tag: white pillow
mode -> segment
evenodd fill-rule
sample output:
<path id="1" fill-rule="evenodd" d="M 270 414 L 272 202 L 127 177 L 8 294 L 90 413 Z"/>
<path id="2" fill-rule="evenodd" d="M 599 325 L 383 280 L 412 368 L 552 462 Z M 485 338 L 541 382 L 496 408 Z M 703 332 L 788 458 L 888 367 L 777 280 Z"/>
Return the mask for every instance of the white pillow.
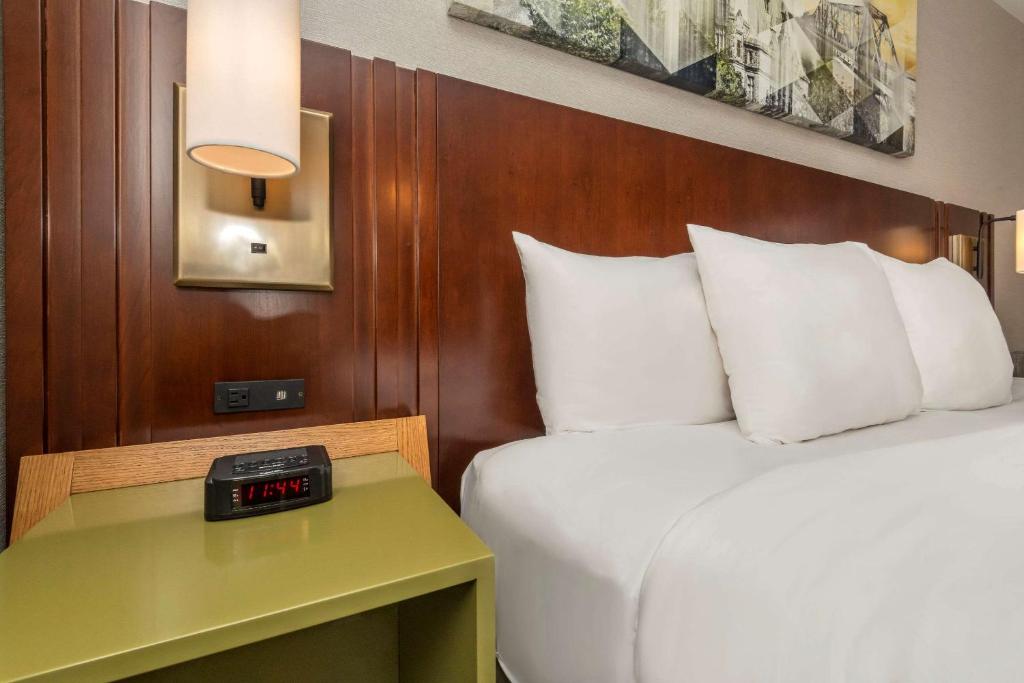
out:
<path id="1" fill-rule="evenodd" d="M 924 265 L 910 264 L 878 254 L 890 282 L 921 376 L 923 388 L 923 408 L 931 410 L 976 410 L 1005 404 L 1011 401 L 1013 367 L 1008 347 L 998 319 L 982 286 L 963 269 L 944 259 L 938 259 Z"/>
<path id="2" fill-rule="evenodd" d="M 512 233 L 525 271 L 527 312 L 538 401 L 548 434 L 658 424 L 699 424 L 732 419 L 725 373 L 708 320 L 694 257 L 690 253 L 664 258 L 629 257 L 615 258 L 577 254 L 550 246 L 521 233 Z"/>
<path id="3" fill-rule="evenodd" d="M 864 244 L 850 243 L 827 245 L 770 243 L 693 225 L 688 229 L 696 254 L 711 322 L 716 333 L 740 429 L 747 438 L 758 443 L 792 443 L 856 428 L 899 420 L 920 411 L 923 388 L 906 333 L 884 271 Z"/>

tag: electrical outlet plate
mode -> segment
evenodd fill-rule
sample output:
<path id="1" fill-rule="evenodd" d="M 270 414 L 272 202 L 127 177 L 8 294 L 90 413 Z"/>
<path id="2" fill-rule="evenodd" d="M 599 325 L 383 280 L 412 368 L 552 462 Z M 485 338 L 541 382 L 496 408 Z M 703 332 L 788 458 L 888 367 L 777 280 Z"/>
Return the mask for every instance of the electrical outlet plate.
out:
<path id="1" fill-rule="evenodd" d="M 304 408 L 305 402 L 305 388 L 303 379 L 291 379 L 289 380 L 273 380 L 226 382 L 217 382 L 214 386 L 214 413 L 221 414 Z"/>

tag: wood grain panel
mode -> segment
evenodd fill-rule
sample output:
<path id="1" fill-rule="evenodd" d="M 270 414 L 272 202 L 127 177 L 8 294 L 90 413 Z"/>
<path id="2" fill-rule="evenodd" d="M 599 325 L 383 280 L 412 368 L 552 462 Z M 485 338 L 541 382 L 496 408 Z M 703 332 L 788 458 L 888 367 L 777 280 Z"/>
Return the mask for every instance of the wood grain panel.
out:
<path id="1" fill-rule="evenodd" d="M 994 301 L 994 279 L 992 251 L 993 243 L 992 236 L 993 228 L 991 224 L 986 225 L 983 221 L 988 220 L 993 216 L 969 208 L 949 203 L 937 202 L 939 213 L 939 232 L 944 238 L 943 255 L 948 255 L 948 237 L 957 234 L 964 234 L 981 239 L 981 248 L 979 253 L 981 277 L 980 281 L 989 294 L 990 300 Z"/>
<path id="2" fill-rule="evenodd" d="M 71 492 L 76 493 L 200 477 L 205 477 L 213 459 L 225 455 L 317 444 L 325 446 L 332 459 L 399 450 L 399 443 L 395 421 L 382 421 L 300 428 L 268 432 L 214 437 L 75 452 L 74 479 Z"/>
<path id="3" fill-rule="evenodd" d="M 81 44 L 88 47 L 81 54 L 81 150 L 82 161 L 81 184 L 81 343 L 82 385 L 79 391 L 82 421 L 78 428 L 82 448 L 93 448 L 116 445 L 117 441 L 117 392 L 118 370 L 117 337 L 117 70 L 117 34 L 118 8 L 116 0 L 82 0 L 80 22 Z"/>
<path id="4" fill-rule="evenodd" d="M 521 271 L 510 233 L 517 229 L 569 250 L 605 255 L 665 255 L 690 250 L 684 226 L 691 222 L 783 242 L 861 240 L 878 250 L 911 261 L 926 261 L 937 254 L 933 201 L 924 197 L 444 77 L 437 78 L 440 277 L 439 490 L 448 502 L 456 506 L 462 470 L 479 449 L 542 433 L 543 427 L 536 404 Z"/>
<path id="5" fill-rule="evenodd" d="M 937 256 L 948 258 L 949 254 L 948 227 L 945 220 L 945 204 L 939 200 L 934 203 L 934 222 L 936 226 L 936 250 Z"/>
<path id="6" fill-rule="evenodd" d="M 352 104 L 352 56 L 346 51 L 305 41 L 302 45 L 302 102 L 305 107 L 332 113 L 333 198 L 332 217 L 335 238 L 333 244 L 334 292 L 326 296 L 320 294 L 312 298 L 321 303 L 320 315 L 326 317 L 317 328 L 318 375 L 312 379 L 326 387 L 333 387 L 333 399 L 323 408 L 323 420 L 332 423 L 354 420 L 356 399 L 354 380 L 355 341 L 353 331 L 355 296 L 352 274 L 354 261 L 352 231 L 353 214 L 352 185 L 353 166 L 352 161 L 353 139 Z"/>
<path id="7" fill-rule="evenodd" d="M 997 217 L 993 214 L 987 213 L 982 213 L 979 218 L 988 223 L 983 223 L 983 235 L 984 241 L 982 245 L 982 256 L 984 267 L 981 280 L 983 285 L 988 293 L 990 301 L 994 307 L 995 301 L 995 288 L 994 284 L 995 262 L 994 256 L 995 242 L 994 232 L 997 226 L 991 222 Z"/>
<path id="8" fill-rule="evenodd" d="M 81 125 L 81 39 L 80 32 L 81 4 L 76 2 L 46 3 L 46 89 L 45 102 L 46 158 L 47 272 L 53 276 L 48 280 L 46 309 L 47 341 L 47 377 L 46 384 L 48 449 L 55 451 L 81 449 L 82 393 L 84 369 L 83 357 L 82 264 L 82 207 L 81 184 L 83 167 Z"/>
<path id="9" fill-rule="evenodd" d="M 5 160 L 5 234 L 6 256 L 5 285 L 6 309 L 6 467 L 7 529 L 13 517 L 20 456 L 45 452 L 45 247 L 43 223 L 44 187 L 43 77 L 42 48 L 43 21 L 40 2 L 7 2 L 2 4 L 3 13 Z"/>
<path id="10" fill-rule="evenodd" d="M 417 312 L 419 283 L 417 249 L 417 142 L 416 73 L 400 67 L 396 75 L 397 230 L 394 279 L 397 284 L 397 319 L 394 331 L 396 341 L 395 382 L 395 400 L 392 406 L 381 406 L 385 410 L 393 411 L 392 416 L 409 416 L 418 414 L 418 317 Z"/>
<path id="11" fill-rule="evenodd" d="M 409 70 L 396 68 L 393 63 L 376 60 L 373 68 L 376 193 L 375 329 L 376 369 L 376 413 L 378 417 L 395 417 L 413 414 L 416 410 L 417 395 L 416 380 L 416 321 L 415 196 L 417 189 L 415 175 L 416 135 L 415 106 L 415 74 Z"/>
<path id="12" fill-rule="evenodd" d="M 430 467 L 429 449 L 426 419 L 422 416 L 414 416 L 395 419 L 398 451 L 428 483 L 432 481 Z"/>
<path id="13" fill-rule="evenodd" d="M 420 69 L 417 73 L 416 89 L 417 103 L 417 217 L 416 243 L 418 276 L 417 288 L 418 412 L 425 416 L 431 453 L 432 482 L 438 480 L 437 458 L 438 448 L 438 359 L 439 349 L 438 326 L 438 270 L 437 139 L 436 75 Z"/>
<path id="14" fill-rule="evenodd" d="M 119 445 L 150 442 L 153 407 L 152 376 L 149 366 L 152 357 L 150 293 L 151 276 L 149 266 L 151 242 L 150 149 L 151 90 L 150 75 L 150 5 L 128 0 L 120 0 L 118 7 L 119 29 L 118 74 L 118 232 L 116 250 L 118 288 L 117 305 L 118 376 L 119 390 L 117 400 Z"/>
<path id="15" fill-rule="evenodd" d="M 150 38 L 150 206 L 149 251 L 145 259 L 125 266 L 149 272 L 149 335 L 150 357 L 143 359 L 151 379 L 139 390 L 126 384 L 122 388 L 128 401 L 150 404 L 149 441 L 164 441 L 209 435 L 190 431 L 203 425 L 201 405 L 213 406 L 212 384 L 207 394 L 198 378 L 208 376 L 211 349 L 206 341 L 212 336 L 223 337 L 227 311 L 214 309 L 207 302 L 202 291 L 177 289 L 172 282 L 173 262 L 174 181 L 173 83 L 185 81 L 185 47 L 186 14 L 178 9 L 157 3 L 150 6 L 151 19 Z M 233 349 L 238 354 L 249 353 L 249 346 Z M 248 335 L 238 335 L 244 345 Z"/>
<path id="16" fill-rule="evenodd" d="M 372 419 L 376 414 L 377 399 L 375 342 L 376 330 L 376 210 L 375 131 L 373 65 L 370 60 L 352 57 L 352 171 L 353 222 L 352 227 L 353 260 L 352 277 L 354 297 L 353 325 L 354 347 L 354 418 L 358 420 Z"/>
<path id="17" fill-rule="evenodd" d="M 399 316 L 400 294 L 397 280 L 394 276 L 398 267 L 398 219 L 397 82 L 396 66 L 393 62 L 374 59 L 372 71 L 374 107 L 373 116 L 375 212 L 374 243 L 375 248 L 374 279 L 375 306 L 376 392 L 375 415 L 382 416 L 382 410 L 392 411 L 397 407 L 398 395 L 397 381 L 399 352 L 397 331 Z"/>
<path id="18" fill-rule="evenodd" d="M 19 493 L 15 504 L 14 521 L 11 532 L 11 543 L 17 541 L 33 526 L 67 499 L 71 492 L 74 458 L 72 454 L 49 454 L 24 457 L 21 464 L 21 472 L 18 483 Z"/>
<path id="19" fill-rule="evenodd" d="M 978 211 L 954 204 L 938 202 L 943 211 L 943 218 L 940 228 L 948 236 L 954 234 L 966 234 L 976 237 L 984 215 Z"/>

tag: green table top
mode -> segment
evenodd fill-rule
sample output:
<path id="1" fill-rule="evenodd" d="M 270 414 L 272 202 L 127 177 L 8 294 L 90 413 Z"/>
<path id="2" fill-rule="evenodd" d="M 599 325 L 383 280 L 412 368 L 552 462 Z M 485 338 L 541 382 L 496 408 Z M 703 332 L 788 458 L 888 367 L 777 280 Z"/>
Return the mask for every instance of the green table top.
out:
<path id="1" fill-rule="evenodd" d="M 0 557 L 0 681 L 48 678 L 81 681 L 117 678 L 196 658 L 474 580 L 492 568 L 493 558 L 487 549 L 396 452 L 334 461 L 334 498 L 327 503 L 259 517 L 210 523 L 203 520 L 203 481 L 199 479 L 74 495 Z"/>

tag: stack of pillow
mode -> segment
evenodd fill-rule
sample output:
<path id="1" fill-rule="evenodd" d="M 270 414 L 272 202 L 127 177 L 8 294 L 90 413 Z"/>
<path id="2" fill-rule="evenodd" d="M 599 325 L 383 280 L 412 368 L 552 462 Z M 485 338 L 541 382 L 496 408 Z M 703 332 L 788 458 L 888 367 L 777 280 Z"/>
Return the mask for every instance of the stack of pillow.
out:
<path id="1" fill-rule="evenodd" d="M 874 252 L 864 244 L 775 244 L 699 226 L 688 227 L 694 253 L 662 258 L 613 258 L 575 254 L 514 233 L 526 280 L 528 317 L 539 405 L 549 434 L 657 424 L 703 424 L 736 418 L 743 435 L 758 443 L 789 443 L 907 418 L 922 410 L 974 410 L 1005 404 L 1011 400 L 1012 366 L 1005 339 L 985 292 L 969 274 L 942 258 L 925 265 L 908 264 Z"/>

